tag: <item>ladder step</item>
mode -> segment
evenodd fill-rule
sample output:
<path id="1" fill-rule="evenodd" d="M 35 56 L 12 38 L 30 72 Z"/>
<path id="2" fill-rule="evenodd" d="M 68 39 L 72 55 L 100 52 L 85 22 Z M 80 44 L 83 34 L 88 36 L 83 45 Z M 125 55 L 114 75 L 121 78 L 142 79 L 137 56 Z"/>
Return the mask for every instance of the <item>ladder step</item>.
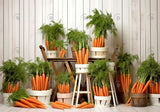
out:
<path id="1" fill-rule="evenodd" d="M 91 93 L 88 91 L 79 91 L 80 94 L 85 93 Z M 77 91 L 74 92 L 77 93 Z"/>

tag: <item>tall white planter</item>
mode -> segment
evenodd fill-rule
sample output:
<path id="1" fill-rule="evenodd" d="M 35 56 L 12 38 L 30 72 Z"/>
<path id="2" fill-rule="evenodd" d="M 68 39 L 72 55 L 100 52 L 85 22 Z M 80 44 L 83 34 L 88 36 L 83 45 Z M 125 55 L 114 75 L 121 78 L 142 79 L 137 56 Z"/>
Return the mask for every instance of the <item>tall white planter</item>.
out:
<path id="1" fill-rule="evenodd" d="M 90 57 L 93 58 L 106 58 L 108 54 L 108 47 L 91 47 L 90 50 Z"/>
<path id="2" fill-rule="evenodd" d="M 3 104 L 8 105 L 9 105 L 8 101 L 8 97 L 13 93 L 3 93 Z"/>
<path id="3" fill-rule="evenodd" d="M 55 50 L 48 50 L 50 51 L 46 51 L 46 54 L 47 58 L 57 58 L 57 51 Z"/>
<path id="4" fill-rule="evenodd" d="M 149 94 L 150 101 L 151 105 L 160 106 L 160 94 Z"/>
<path id="5" fill-rule="evenodd" d="M 94 96 L 95 104 L 96 107 L 110 107 L 111 96 Z"/>
<path id="6" fill-rule="evenodd" d="M 71 105 L 72 99 L 72 95 L 74 94 L 70 93 L 57 93 L 58 102 L 59 101 L 60 101 L 64 103 L 66 103 L 70 105 Z"/>

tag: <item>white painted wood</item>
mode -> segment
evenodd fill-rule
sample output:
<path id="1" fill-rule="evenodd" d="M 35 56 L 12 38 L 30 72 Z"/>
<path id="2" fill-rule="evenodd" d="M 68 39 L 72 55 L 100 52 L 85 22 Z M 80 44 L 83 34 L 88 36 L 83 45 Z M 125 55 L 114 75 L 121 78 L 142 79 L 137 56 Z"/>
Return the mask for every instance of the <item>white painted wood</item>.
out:
<path id="1" fill-rule="evenodd" d="M 157 0 L 152 0 L 151 5 L 151 39 L 150 37 L 151 41 L 151 53 L 154 53 L 155 60 L 159 59 L 158 58 L 157 55 L 158 41 L 158 37 L 157 39 L 158 31 L 157 33 L 158 29 L 158 23 L 157 25 L 158 19 L 157 21 L 158 17 L 157 13 L 158 9 L 157 11 L 158 6 L 157 8 L 157 2 L 158 4 Z"/>
<path id="2" fill-rule="evenodd" d="M 83 11 L 84 13 L 83 4 L 83 0 L 76 0 L 76 27 L 77 29 L 82 31 L 84 27 L 83 20 L 84 20 L 83 17 Z"/>
<path id="3" fill-rule="evenodd" d="M 159 45 L 160 41 L 160 1 L 158 1 L 157 5 L 158 3 L 158 61 L 160 64 L 160 43 Z"/>

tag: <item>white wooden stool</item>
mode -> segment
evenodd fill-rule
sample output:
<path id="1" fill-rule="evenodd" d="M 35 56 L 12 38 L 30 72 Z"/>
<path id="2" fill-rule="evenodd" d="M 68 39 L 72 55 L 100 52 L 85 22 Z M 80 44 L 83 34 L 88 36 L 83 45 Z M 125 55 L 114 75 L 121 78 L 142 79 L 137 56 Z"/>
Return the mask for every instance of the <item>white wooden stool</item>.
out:
<path id="1" fill-rule="evenodd" d="M 72 106 L 74 104 L 74 100 L 75 94 L 77 94 L 76 97 L 76 101 L 75 105 L 77 106 L 78 105 L 79 95 L 82 94 L 87 94 L 88 100 L 89 103 L 91 101 L 93 104 L 93 101 L 91 87 L 90 79 L 88 75 L 88 64 L 77 64 L 75 65 L 76 71 L 76 77 L 75 84 L 73 92 L 72 101 Z M 80 91 L 80 87 L 82 78 L 82 75 L 85 76 L 87 89 L 86 91 Z M 77 85 L 78 82 L 78 87 Z M 77 91 L 76 89 L 77 87 Z"/>

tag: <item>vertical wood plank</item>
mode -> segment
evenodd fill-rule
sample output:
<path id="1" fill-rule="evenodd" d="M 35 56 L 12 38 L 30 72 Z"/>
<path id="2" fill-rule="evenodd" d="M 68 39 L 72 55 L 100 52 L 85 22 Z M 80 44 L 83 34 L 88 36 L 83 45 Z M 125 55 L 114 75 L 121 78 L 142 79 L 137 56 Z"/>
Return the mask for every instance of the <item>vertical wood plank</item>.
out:
<path id="1" fill-rule="evenodd" d="M 45 3 L 45 9 L 46 7 L 45 12 L 45 22 L 46 24 L 50 23 L 51 19 L 52 21 L 54 16 L 53 15 L 53 10 L 52 12 L 53 8 L 52 5 L 53 7 L 53 0 L 46 0 Z"/>
<path id="2" fill-rule="evenodd" d="M 40 28 L 42 24 L 42 20 L 43 18 L 42 13 L 43 11 L 42 4 L 43 6 L 42 1 L 44 0 L 36 0 L 36 4 L 35 2 L 36 6 L 36 12 L 35 10 L 36 14 L 36 19 L 35 17 L 36 21 L 36 35 L 35 39 L 36 37 L 35 44 L 36 42 L 35 48 L 36 46 L 35 50 L 36 48 L 36 57 L 41 57 L 42 59 L 42 55 L 41 52 L 39 48 L 39 45 L 43 44 L 42 43 L 42 34 Z"/>
<path id="3" fill-rule="evenodd" d="M 151 5 L 151 0 L 146 0 L 146 11 L 145 9 L 146 13 L 146 20 L 145 24 L 146 32 L 146 43 L 145 41 L 146 47 L 146 57 L 148 57 L 148 56 L 151 52 L 151 16 L 150 15 L 151 11 L 151 7 L 150 3 Z"/>
<path id="4" fill-rule="evenodd" d="M 154 53 L 155 60 L 158 60 L 157 53 L 158 44 L 158 40 L 157 35 L 158 37 L 158 31 L 157 33 L 158 29 L 158 25 L 157 22 L 158 24 L 157 18 L 158 20 L 158 16 L 157 13 L 158 15 L 157 10 L 158 12 L 157 8 L 158 10 L 157 3 L 158 3 L 157 0 L 152 0 L 151 5 L 151 53 Z"/>
<path id="5" fill-rule="evenodd" d="M 82 26 L 84 26 L 83 21 L 84 20 L 83 17 L 83 0 L 76 0 L 76 27 L 77 29 L 82 31 L 84 27 Z"/>
<path id="6" fill-rule="evenodd" d="M 20 57 L 24 57 L 24 49 L 23 51 L 24 47 L 24 20 L 23 16 L 24 12 L 24 1 L 23 0 L 19 0 L 20 4 L 19 2 L 20 6 L 20 11 L 19 9 L 20 15 L 20 21 L 19 19 L 20 23 L 18 24 L 20 24 L 19 28 L 20 26 L 19 30 L 19 34 L 20 32 L 19 37 L 20 35 L 19 40 L 20 38 L 19 43 L 20 41 L 19 45 L 19 49 L 20 55 L 19 53 Z"/>
<path id="7" fill-rule="evenodd" d="M 19 25 L 20 21 L 20 17 L 19 6 L 19 2 L 20 4 L 19 0 L 11 0 L 13 1 L 12 4 L 13 9 L 10 10 L 13 11 L 12 16 L 14 16 L 10 19 L 12 19 L 12 24 L 13 24 L 11 28 L 12 28 L 13 33 L 11 34 L 12 36 L 12 58 L 17 57 L 19 57 L 19 54 L 20 50 L 19 49 L 20 45 L 19 47 L 20 41 L 19 42 L 20 38 L 20 34 L 19 36 L 20 32 L 19 33 L 20 30 Z"/>
<path id="8" fill-rule="evenodd" d="M 158 1 L 158 61 L 160 64 L 160 1 Z"/>
<path id="9" fill-rule="evenodd" d="M 145 28 L 146 16 L 145 17 L 146 13 L 145 11 L 146 9 L 146 0 L 141 0 L 141 5 L 140 3 L 141 7 L 141 18 L 140 16 L 141 20 L 140 19 L 141 23 L 141 30 L 140 28 L 141 32 L 141 58 L 140 56 L 141 62 L 145 60 L 146 56 L 146 50 L 145 52 L 146 46 L 145 45 L 146 39 L 146 35 L 145 30 L 146 32 Z"/>
<path id="10" fill-rule="evenodd" d="M 53 6 L 54 10 L 53 9 L 54 13 L 53 11 L 54 19 L 54 21 L 59 21 L 59 12 L 58 14 L 59 10 L 58 5 L 59 7 L 58 3 L 59 5 L 59 0 L 54 0 L 54 2 Z"/>

